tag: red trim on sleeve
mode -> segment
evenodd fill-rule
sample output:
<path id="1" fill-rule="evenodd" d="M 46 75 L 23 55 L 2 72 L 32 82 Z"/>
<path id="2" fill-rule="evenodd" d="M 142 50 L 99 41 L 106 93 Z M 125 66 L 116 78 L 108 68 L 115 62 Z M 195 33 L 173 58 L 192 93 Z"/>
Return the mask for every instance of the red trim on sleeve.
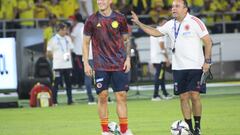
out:
<path id="1" fill-rule="evenodd" d="M 193 19 L 196 23 L 197 21 L 197 23 L 200 27 L 202 31 L 205 31 L 206 30 L 205 27 L 200 20 L 201 19 L 199 19 L 196 17 L 191 17 L 191 19 Z"/>

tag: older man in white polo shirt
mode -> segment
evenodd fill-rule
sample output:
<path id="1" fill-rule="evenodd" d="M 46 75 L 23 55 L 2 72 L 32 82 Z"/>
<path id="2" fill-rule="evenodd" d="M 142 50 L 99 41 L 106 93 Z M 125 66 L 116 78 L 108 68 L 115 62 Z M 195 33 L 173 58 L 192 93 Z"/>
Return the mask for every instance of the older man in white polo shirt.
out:
<path id="1" fill-rule="evenodd" d="M 200 97 L 200 93 L 206 93 L 205 85 L 200 85 L 200 80 L 202 72 L 206 72 L 209 70 L 211 63 L 211 52 L 212 44 L 211 39 L 205 26 L 201 20 L 196 17 L 189 14 L 188 11 L 188 5 L 186 0 L 174 0 L 172 6 L 172 14 L 174 19 L 168 21 L 165 25 L 158 29 L 153 28 L 146 25 L 140 22 L 136 14 L 132 11 L 132 21 L 134 22 L 149 35 L 158 36 L 168 35 L 171 39 L 173 56 L 172 57 L 172 64 L 174 83 L 174 94 L 180 96 L 181 108 L 184 119 L 185 119 L 194 135 L 200 135 L 200 122 L 201 118 L 202 108 Z M 195 129 L 193 130 L 191 118 L 193 113 L 195 124 Z M 202 40 L 205 46 L 205 57 L 204 55 L 202 47 Z M 193 102 L 192 103 L 192 108 L 191 106 L 189 101 Z"/>

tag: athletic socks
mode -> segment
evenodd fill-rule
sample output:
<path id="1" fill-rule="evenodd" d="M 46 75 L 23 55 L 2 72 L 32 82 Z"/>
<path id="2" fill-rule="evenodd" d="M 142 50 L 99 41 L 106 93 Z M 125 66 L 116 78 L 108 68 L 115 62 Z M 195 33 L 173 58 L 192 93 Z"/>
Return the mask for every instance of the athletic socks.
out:
<path id="1" fill-rule="evenodd" d="M 120 128 L 121 133 L 125 133 L 127 131 L 128 127 L 128 118 L 119 118 L 119 122 Z"/>
<path id="2" fill-rule="evenodd" d="M 109 131 L 108 126 L 108 118 L 103 118 L 105 119 L 101 119 L 101 123 L 102 131 L 104 132 L 108 132 Z"/>
<path id="3" fill-rule="evenodd" d="M 194 116 L 195 126 L 195 130 L 197 128 L 201 129 L 200 126 L 201 116 Z"/>
<path id="4" fill-rule="evenodd" d="M 188 125 L 191 132 L 193 132 L 192 120 L 190 119 L 185 119 L 185 121 Z"/>

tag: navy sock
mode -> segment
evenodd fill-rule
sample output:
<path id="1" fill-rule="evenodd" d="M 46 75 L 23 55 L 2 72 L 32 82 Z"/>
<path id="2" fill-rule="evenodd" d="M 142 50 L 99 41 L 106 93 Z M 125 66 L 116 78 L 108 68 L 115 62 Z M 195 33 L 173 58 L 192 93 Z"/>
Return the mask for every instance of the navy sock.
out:
<path id="1" fill-rule="evenodd" d="M 190 119 L 185 119 L 185 121 L 188 125 L 191 132 L 193 131 L 192 120 Z"/>
<path id="2" fill-rule="evenodd" d="M 194 116 L 195 126 L 195 128 L 199 128 L 200 129 L 201 116 Z"/>

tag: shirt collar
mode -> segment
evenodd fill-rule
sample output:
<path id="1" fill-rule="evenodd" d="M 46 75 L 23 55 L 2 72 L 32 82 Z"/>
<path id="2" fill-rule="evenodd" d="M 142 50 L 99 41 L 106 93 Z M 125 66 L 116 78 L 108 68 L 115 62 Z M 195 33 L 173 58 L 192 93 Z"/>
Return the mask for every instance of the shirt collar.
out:
<path id="1" fill-rule="evenodd" d="M 64 37 L 63 37 L 58 34 L 56 34 L 56 37 L 60 39 L 64 39 Z"/>
<path id="2" fill-rule="evenodd" d="M 192 17 L 191 16 L 188 12 L 187 14 L 183 20 L 184 21 L 188 20 Z"/>

